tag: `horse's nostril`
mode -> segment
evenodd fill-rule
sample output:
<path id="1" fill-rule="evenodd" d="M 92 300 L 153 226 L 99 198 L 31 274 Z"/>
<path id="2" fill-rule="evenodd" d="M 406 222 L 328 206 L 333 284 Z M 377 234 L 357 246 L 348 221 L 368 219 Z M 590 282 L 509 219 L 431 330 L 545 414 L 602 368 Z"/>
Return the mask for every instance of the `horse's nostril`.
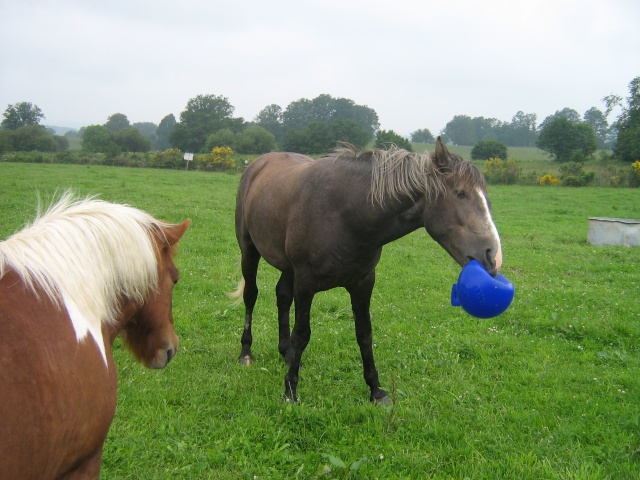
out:
<path id="1" fill-rule="evenodd" d="M 166 353 L 167 361 L 167 363 L 172 359 L 175 354 L 175 352 L 173 348 L 169 348 Z"/>

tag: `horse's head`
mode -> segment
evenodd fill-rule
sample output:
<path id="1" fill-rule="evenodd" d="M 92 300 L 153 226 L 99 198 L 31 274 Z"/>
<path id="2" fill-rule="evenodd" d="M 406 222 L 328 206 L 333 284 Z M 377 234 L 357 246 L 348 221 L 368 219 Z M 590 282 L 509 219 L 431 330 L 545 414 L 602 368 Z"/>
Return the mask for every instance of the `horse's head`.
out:
<path id="1" fill-rule="evenodd" d="M 176 353 L 178 346 L 178 338 L 174 329 L 172 310 L 172 297 L 173 289 L 179 278 L 179 273 L 173 261 L 177 244 L 190 224 L 189 218 L 180 224 L 162 227 L 154 237 L 158 261 L 158 283 L 156 289 L 150 291 L 142 306 L 136 305 L 135 312 L 129 321 L 124 325 L 122 333 L 125 343 L 132 351 L 139 361 L 149 368 L 164 368 Z"/>
<path id="2" fill-rule="evenodd" d="M 478 169 L 469 162 L 465 162 L 450 154 L 438 137 L 434 158 L 434 164 L 437 170 L 437 175 L 441 176 L 443 192 L 437 196 L 425 209 L 423 219 L 426 230 L 462 267 L 473 258 L 481 263 L 491 275 L 496 276 L 502 262 L 502 253 L 499 235 L 492 219 L 485 181 Z"/>

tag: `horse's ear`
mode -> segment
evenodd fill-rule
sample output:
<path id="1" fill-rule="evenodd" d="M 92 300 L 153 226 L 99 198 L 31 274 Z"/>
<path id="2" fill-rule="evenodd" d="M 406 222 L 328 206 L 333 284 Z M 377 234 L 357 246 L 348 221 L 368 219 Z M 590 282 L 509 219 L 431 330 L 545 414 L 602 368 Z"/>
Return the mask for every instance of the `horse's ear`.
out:
<path id="1" fill-rule="evenodd" d="M 169 226 L 164 231 L 167 239 L 170 245 L 176 244 L 182 237 L 192 221 L 188 218 L 181 223 Z"/>
<path id="2" fill-rule="evenodd" d="M 450 160 L 450 154 L 448 150 L 444 145 L 441 140 L 441 136 L 438 136 L 436 142 L 435 151 L 434 162 L 438 169 L 442 170 L 449 166 Z"/>

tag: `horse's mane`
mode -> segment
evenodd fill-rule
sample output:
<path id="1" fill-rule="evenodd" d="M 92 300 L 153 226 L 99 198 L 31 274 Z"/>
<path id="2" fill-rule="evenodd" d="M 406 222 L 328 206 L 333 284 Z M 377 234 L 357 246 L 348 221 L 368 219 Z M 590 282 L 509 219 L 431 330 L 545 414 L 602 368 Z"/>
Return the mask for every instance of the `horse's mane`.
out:
<path id="1" fill-rule="evenodd" d="M 114 204 L 92 198 L 77 199 L 68 191 L 42 214 L 40 206 L 36 219 L 22 230 L 0 243 L 0 279 L 10 269 L 16 272 L 26 284 L 36 292 L 39 286 L 55 304 L 64 304 L 71 318 L 79 340 L 90 331 L 101 347 L 101 323 L 114 322 L 120 299 L 132 299 L 141 304 L 151 290 L 156 288 L 158 280 L 157 252 L 151 232 L 159 232 L 163 224 L 145 212 L 126 205 Z"/>
<path id="2" fill-rule="evenodd" d="M 371 188 L 370 193 L 372 201 L 384 206 L 385 199 L 389 198 L 396 199 L 421 193 L 433 200 L 445 192 L 445 177 L 454 177 L 457 187 L 462 188 L 478 187 L 486 192 L 486 185 L 485 180 L 481 173 L 472 163 L 465 161 L 457 155 L 451 154 L 449 164 L 446 169 L 439 168 L 434 161 L 434 152 L 419 154 L 402 149 L 392 144 L 388 150 L 377 149 L 369 150 L 359 154 L 354 146 L 346 143 L 340 148 L 336 149 L 334 155 L 337 160 L 349 159 L 368 163 L 371 168 Z"/>

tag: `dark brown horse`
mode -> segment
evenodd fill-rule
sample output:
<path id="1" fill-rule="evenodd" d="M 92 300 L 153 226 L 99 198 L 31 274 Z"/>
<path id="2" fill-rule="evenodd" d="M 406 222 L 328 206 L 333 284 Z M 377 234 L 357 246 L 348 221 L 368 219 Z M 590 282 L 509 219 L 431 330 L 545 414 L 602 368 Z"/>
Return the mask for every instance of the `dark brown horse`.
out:
<path id="1" fill-rule="evenodd" d="M 243 279 L 235 295 L 243 298 L 246 311 L 240 363 L 251 364 L 252 314 L 257 296 L 256 276 L 260 257 L 282 272 L 276 287 L 279 328 L 279 350 L 290 366 L 285 378 L 285 396 L 295 402 L 301 356 L 310 339 L 310 311 L 314 293 L 337 287 L 344 287 L 350 295 L 365 377 L 372 401 L 389 402 L 388 394 L 380 387 L 372 349 L 372 333 L 369 309 L 377 265 L 384 245 L 424 226 L 429 234 L 462 266 L 472 259 L 479 261 L 491 274 L 496 275 L 502 259 L 500 240 L 492 219 L 483 176 L 473 165 L 451 154 L 438 139 L 434 154 L 418 155 L 399 149 L 369 151 L 358 156 L 350 146 L 340 149 L 333 155 L 316 160 L 294 153 L 269 153 L 255 160 L 244 172 L 237 194 L 236 215 L 236 234 L 242 255 L 241 264 Z M 289 311 L 295 300 L 295 321 L 291 334 Z"/>
<path id="2" fill-rule="evenodd" d="M 190 223 L 189 218 L 177 226 L 159 222 L 146 213 L 131 207 L 91 199 L 74 200 L 69 192 L 33 224 L 0 243 L 0 436 L 0 479 L 82 479 L 99 477 L 103 445 L 116 410 L 116 370 L 111 350 L 114 339 L 121 331 L 125 342 L 139 360 L 150 368 L 164 368 L 177 351 L 178 340 L 172 323 L 172 290 L 180 275 L 173 262 L 177 243 Z"/>

